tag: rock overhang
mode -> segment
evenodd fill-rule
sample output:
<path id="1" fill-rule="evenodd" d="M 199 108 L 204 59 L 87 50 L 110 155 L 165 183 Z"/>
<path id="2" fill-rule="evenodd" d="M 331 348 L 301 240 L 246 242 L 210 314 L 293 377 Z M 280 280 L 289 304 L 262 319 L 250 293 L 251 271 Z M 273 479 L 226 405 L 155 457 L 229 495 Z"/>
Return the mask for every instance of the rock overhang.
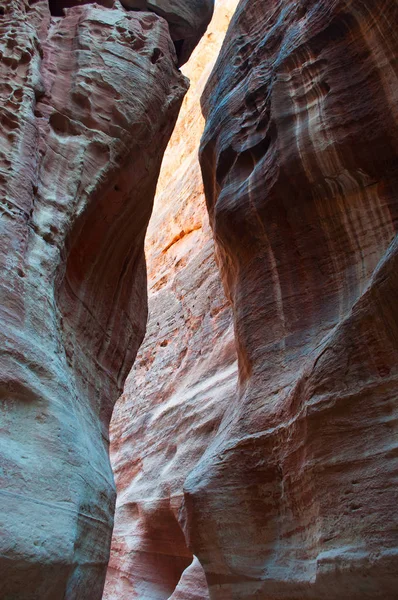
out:
<path id="1" fill-rule="evenodd" d="M 179 66 L 183 65 L 189 58 L 194 49 L 203 35 L 212 17 L 214 6 L 214 0 L 121 0 L 122 5 L 126 8 L 136 10 L 147 10 L 155 13 L 164 18 L 168 23 L 172 40 L 175 44 L 178 57 L 178 62 Z"/>
<path id="2" fill-rule="evenodd" d="M 152 12 L 165 19 L 168 24 L 171 38 L 174 43 L 179 67 L 186 63 L 198 43 L 205 32 L 213 14 L 214 0 L 120 0 L 122 6 L 127 10 Z M 49 0 L 50 9 L 53 16 L 62 16 L 65 9 L 84 4 L 94 3 L 90 0 Z M 97 0 L 97 3 L 107 8 L 113 8 L 118 2 L 114 0 Z"/>

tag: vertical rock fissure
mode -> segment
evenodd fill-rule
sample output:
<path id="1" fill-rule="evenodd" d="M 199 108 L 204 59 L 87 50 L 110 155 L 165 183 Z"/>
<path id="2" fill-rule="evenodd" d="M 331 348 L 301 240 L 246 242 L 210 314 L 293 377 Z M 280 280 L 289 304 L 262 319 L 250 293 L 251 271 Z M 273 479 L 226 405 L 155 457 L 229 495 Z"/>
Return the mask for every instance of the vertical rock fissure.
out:
<path id="1" fill-rule="evenodd" d="M 185 476 L 205 452 L 206 447 L 216 435 L 223 414 L 236 385 L 236 360 L 231 313 L 222 286 L 214 255 L 214 247 L 207 217 L 197 153 L 203 122 L 200 110 L 200 95 L 220 47 L 237 0 L 220 0 L 215 7 L 215 14 L 207 32 L 182 71 L 192 81 L 162 164 L 153 213 L 146 238 L 149 314 L 146 336 L 121 398 L 116 404 L 111 425 L 111 459 L 118 493 L 111 556 L 103 600 L 130 600 L 134 597 L 156 600 L 205 600 L 208 596 L 207 582 L 202 566 L 190 547 L 190 526 L 187 521 L 183 488 Z"/>

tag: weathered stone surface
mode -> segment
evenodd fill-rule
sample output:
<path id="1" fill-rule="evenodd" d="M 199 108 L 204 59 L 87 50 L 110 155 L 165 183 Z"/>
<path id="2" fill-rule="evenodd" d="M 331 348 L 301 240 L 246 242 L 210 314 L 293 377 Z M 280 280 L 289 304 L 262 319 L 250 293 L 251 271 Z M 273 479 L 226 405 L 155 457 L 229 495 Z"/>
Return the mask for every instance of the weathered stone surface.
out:
<path id="1" fill-rule="evenodd" d="M 237 370 L 231 313 L 224 295 L 214 256 L 214 248 L 206 210 L 197 153 L 203 126 L 199 98 L 218 52 L 236 1 L 220 0 L 217 4 L 213 20 L 205 37 L 192 56 L 184 71 L 191 79 L 191 87 L 184 101 L 179 119 L 163 161 L 153 215 L 149 226 L 146 244 L 149 291 L 149 318 L 146 338 L 140 349 L 134 368 L 127 381 L 123 397 L 116 405 L 111 426 L 111 453 L 118 493 L 112 550 L 104 596 L 106 600 L 150 599 L 203 600 L 208 597 L 203 569 L 188 547 L 180 516 L 184 478 L 199 460 L 216 433 L 223 414 L 235 391 Z"/>
<path id="2" fill-rule="evenodd" d="M 214 0 L 121 0 L 121 3 L 127 8 L 152 11 L 166 19 L 169 25 L 171 37 L 175 41 L 179 59 L 179 65 L 184 64 L 187 60 L 203 35 L 212 17 L 214 5 Z"/>
<path id="3" fill-rule="evenodd" d="M 213 14 L 214 0 L 120 0 L 121 4 L 127 9 L 152 12 L 162 17 L 167 21 L 171 37 L 174 42 L 178 58 L 178 66 L 183 65 L 187 60 L 205 32 Z M 90 4 L 94 0 L 48 0 L 51 14 L 55 16 L 62 16 L 65 9 L 78 5 Z M 120 6 L 117 0 L 97 0 L 97 4 L 110 8 Z"/>
<path id="4" fill-rule="evenodd" d="M 188 84 L 176 68 L 176 57 L 166 21 L 153 13 L 128 12 L 121 8 L 112 10 L 91 5 L 69 9 L 65 17 L 50 18 L 47 2 L 6 1 L 0 7 L 0 232 L 0 394 L 0 598 L 8 600 L 95 600 L 101 597 L 110 543 L 114 503 L 114 483 L 108 455 L 108 424 L 114 402 L 118 396 L 144 333 L 146 317 L 146 281 L 143 244 L 162 156 Z"/>
<path id="5" fill-rule="evenodd" d="M 222 263 L 223 278 L 232 301 L 239 359 L 240 387 L 210 448 L 185 482 L 186 537 L 205 570 L 212 600 L 251 599 L 394 600 L 398 587 L 397 512 L 396 474 L 397 470 L 398 265 L 397 224 L 397 4 L 393 1 L 242 0 L 232 23 L 219 59 L 204 94 L 203 106 L 207 122 L 202 144 L 201 157 L 208 207 Z"/>

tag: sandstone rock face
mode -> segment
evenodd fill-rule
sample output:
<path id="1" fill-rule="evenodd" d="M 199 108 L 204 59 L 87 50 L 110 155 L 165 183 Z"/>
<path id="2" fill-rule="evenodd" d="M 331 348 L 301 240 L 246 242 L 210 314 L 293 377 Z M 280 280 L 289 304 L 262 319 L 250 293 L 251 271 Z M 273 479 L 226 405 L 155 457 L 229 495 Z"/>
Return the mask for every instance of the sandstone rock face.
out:
<path id="1" fill-rule="evenodd" d="M 128 10 L 152 12 L 164 18 L 168 23 L 170 35 L 175 45 L 179 66 L 185 63 L 205 32 L 213 14 L 214 0 L 120 0 L 121 4 Z M 48 0 L 51 14 L 55 16 L 60 16 L 64 15 L 64 10 L 73 6 L 92 3 L 92 0 Z M 97 4 L 110 8 L 118 5 L 118 0 L 98 0 Z"/>
<path id="2" fill-rule="evenodd" d="M 170 34 L 176 45 L 180 66 L 186 62 L 204 33 L 212 17 L 214 5 L 214 0 L 121 0 L 122 4 L 127 8 L 152 11 L 157 14 L 165 18 L 169 24 Z"/>
<path id="3" fill-rule="evenodd" d="M 166 20 L 153 13 L 87 5 L 69 9 L 63 17 L 51 17 L 46 1 L 6 0 L 0 8 L 0 228 L 0 339 L 0 412 L 0 597 L 4 600 L 95 600 L 101 597 L 109 551 L 114 507 L 114 483 L 108 455 L 108 426 L 113 404 L 120 393 L 144 333 L 146 317 L 146 280 L 143 244 L 162 156 L 172 130 L 188 83 L 176 68 L 176 56 Z"/>
<path id="4" fill-rule="evenodd" d="M 192 56 L 184 72 L 191 78 L 191 87 L 184 101 L 179 120 L 163 162 L 153 214 L 148 230 L 146 245 L 149 292 L 149 318 L 146 338 L 139 352 L 134 368 L 127 381 L 124 394 L 116 405 L 111 425 L 111 453 L 118 493 L 112 549 L 104 595 L 105 600 L 162 600 L 204 600 L 209 596 L 203 569 L 186 544 L 180 510 L 183 499 L 183 484 L 186 477 L 200 459 L 216 433 L 223 415 L 235 392 L 237 369 L 231 313 L 223 291 L 214 256 L 214 248 L 206 210 L 197 152 L 203 127 L 199 99 L 217 54 L 236 3 L 232 0 L 219 0 L 207 34 Z"/>
<path id="5" fill-rule="evenodd" d="M 373 599 L 394 600 L 398 590 L 397 510 L 396 478 L 397 468 L 398 265 L 397 224 L 397 5 L 395 1 L 285 0 L 242 0 L 204 94 L 203 106 L 207 122 L 200 152 L 208 207 L 222 265 L 222 276 L 233 305 L 239 366 L 239 393 L 229 407 L 214 442 L 185 482 L 186 538 L 205 570 L 212 599 Z"/>

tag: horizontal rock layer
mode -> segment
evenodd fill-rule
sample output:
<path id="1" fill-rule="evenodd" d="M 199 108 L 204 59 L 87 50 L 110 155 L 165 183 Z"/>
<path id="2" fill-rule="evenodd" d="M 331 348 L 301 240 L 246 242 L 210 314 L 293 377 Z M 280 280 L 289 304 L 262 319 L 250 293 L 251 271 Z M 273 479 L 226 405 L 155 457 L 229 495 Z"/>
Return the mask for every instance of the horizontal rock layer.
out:
<path id="1" fill-rule="evenodd" d="M 237 0 L 219 0 L 208 31 L 183 71 L 192 82 L 163 162 L 155 203 L 146 241 L 149 294 L 149 318 L 146 337 L 125 387 L 124 394 L 115 407 L 111 425 L 111 456 L 118 492 L 111 556 L 103 600 L 151 599 L 202 600 L 208 597 L 206 580 L 201 566 L 188 547 L 180 512 L 185 478 L 200 459 L 216 433 L 223 414 L 235 391 L 237 372 L 231 313 L 223 291 L 214 255 L 214 247 L 206 210 L 197 152 L 203 127 L 199 101 L 202 90 L 218 52 Z"/>
<path id="2" fill-rule="evenodd" d="M 47 2 L 6 1 L 0 9 L 0 269 L 0 385 L 1 389 L 0 420 L 0 598 L 10 600 L 100 599 L 109 553 L 115 495 L 113 478 L 108 455 L 108 426 L 111 413 L 144 334 L 146 315 L 146 280 L 143 244 L 162 156 L 188 83 L 176 68 L 176 55 L 166 21 L 154 13 L 102 8 L 95 5 L 70 8 L 63 17 L 51 18 Z"/>
<path id="3" fill-rule="evenodd" d="M 398 350 L 397 143 L 397 4 L 393 1 L 242 0 L 231 24 L 219 58 L 202 98 L 207 127 L 202 140 L 201 159 L 208 208 L 221 262 L 222 276 L 232 302 L 239 362 L 239 393 L 229 406 L 216 438 L 185 482 L 186 536 L 192 551 L 204 567 L 212 599 L 311 599 L 394 600 L 398 587 L 396 516 Z"/>

